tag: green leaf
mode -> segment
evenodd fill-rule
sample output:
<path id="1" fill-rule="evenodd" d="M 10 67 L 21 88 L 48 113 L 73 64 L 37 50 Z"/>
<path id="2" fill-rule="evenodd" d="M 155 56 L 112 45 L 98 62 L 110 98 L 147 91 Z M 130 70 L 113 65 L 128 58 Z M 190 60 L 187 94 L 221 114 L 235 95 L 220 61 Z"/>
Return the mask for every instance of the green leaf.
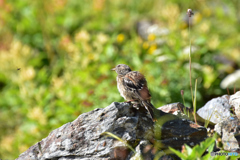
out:
<path id="1" fill-rule="evenodd" d="M 130 149 L 134 152 L 135 155 L 136 153 L 136 151 L 131 147 L 133 146 L 131 146 L 125 141 L 119 137 L 109 132 L 105 132 L 101 134 L 105 134 L 110 136 L 122 142 L 123 143 Z"/>
<path id="2" fill-rule="evenodd" d="M 192 148 L 189 146 L 185 144 L 186 149 L 189 156 L 192 152 Z"/>
<path id="3" fill-rule="evenodd" d="M 182 153 L 181 152 L 170 147 L 168 148 L 173 152 L 179 157 L 184 160 L 185 159 L 187 159 L 187 156 Z"/>

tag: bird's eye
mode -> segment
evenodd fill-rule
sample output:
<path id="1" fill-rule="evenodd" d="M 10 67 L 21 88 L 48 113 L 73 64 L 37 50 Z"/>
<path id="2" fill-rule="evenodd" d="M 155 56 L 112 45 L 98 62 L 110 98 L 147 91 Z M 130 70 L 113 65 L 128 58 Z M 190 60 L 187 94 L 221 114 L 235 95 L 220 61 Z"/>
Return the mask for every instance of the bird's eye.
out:
<path id="1" fill-rule="evenodd" d="M 117 65 L 117 67 L 120 67 L 120 65 Z"/>

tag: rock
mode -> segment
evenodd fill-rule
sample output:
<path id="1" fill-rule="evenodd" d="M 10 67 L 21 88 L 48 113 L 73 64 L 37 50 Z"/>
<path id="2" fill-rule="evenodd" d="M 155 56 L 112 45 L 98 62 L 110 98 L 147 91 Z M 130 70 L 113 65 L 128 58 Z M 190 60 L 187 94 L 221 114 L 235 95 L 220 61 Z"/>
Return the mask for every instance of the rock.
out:
<path id="1" fill-rule="evenodd" d="M 207 138 L 207 131 L 205 127 L 200 126 L 189 120 L 185 119 L 174 119 L 172 120 L 167 117 L 169 116 L 163 116 L 161 120 L 155 125 L 155 140 L 159 146 L 158 148 L 165 149 L 167 149 L 169 146 L 176 149 L 181 149 L 181 148 L 183 144 L 187 144 L 192 147 L 199 143 Z"/>
<path id="2" fill-rule="evenodd" d="M 154 155 L 152 151 L 153 151 L 153 146 L 154 145 L 150 144 L 150 142 L 146 140 L 141 140 L 143 141 L 140 141 L 136 148 L 136 154 L 132 156 L 130 160 L 137 160 L 141 159 L 141 157 L 145 159 L 143 160 L 150 160 L 154 158 Z"/>
<path id="3" fill-rule="evenodd" d="M 189 119 L 189 117 L 190 116 L 192 116 L 192 114 L 193 110 L 190 108 L 186 107 L 181 103 L 177 102 L 179 103 L 173 103 L 162 106 L 158 108 L 160 110 L 166 113 L 170 113 L 179 117 L 180 118 L 185 119 Z M 185 111 L 186 113 L 186 114 L 184 113 Z M 187 115 L 189 114 L 189 116 Z"/>
<path id="4" fill-rule="evenodd" d="M 226 150 L 231 151 L 235 151 L 240 149 L 239 147 L 240 137 L 240 129 L 239 131 L 240 125 L 240 120 L 235 117 L 232 117 L 228 119 L 217 124 L 214 129 L 222 138 L 223 148 Z"/>
<path id="5" fill-rule="evenodd" d="M 235 88 L 240 88 L 240 69 L 239 69 L 225 77 L 222 81 L 220 85 L 221 87 L 221 88 L 225 89 L 226 88 L 232 88 L 237 87 Z"/>
<path id="6" fill-rule="evenodd" d="M 142 39 L 147 40 L 148 38 L 149 33 L 148 32 L 148 28 L 149 28 L 154 24 L 151 22 L 146 20 L 142 20 L 138 22 L 137 22 L 136 26 L 137 30 L 137 32 L 140 36 Z"/>
<path id="7" fill-rule="evenodd" d="M 130 160 L 140 160 L 142 157 L 142 160 L 151 160 L 155 158 L 157 150 L 154 147 L 154 146 L 147 141 L 145 140 L 142 141 L 141 140 L 136 148 L 136 154 L 132 156 Z M 161 155 L 160 156 L 162 160 L 179 160 L 177 159 L 181 160 L 177 156 L 172 154 L 173 155 L 166 155 L 166 152 L 162 151 L 160 151 Z"/>
<path id="8" fill-rule="evenodd" d="M 110 132 L 119 137 L 133 147 L 137 151 L 144 150 L 145 145 L 154 145 L 154 148 L 161 150 L 169 146 L 179 149 L 185 143 L 192 146 L 199 143 L 207 137 L 206 128 L 199 126 L 188 120 L 184 119 L 182 120 L 171 114 L 164 113 L 158 120 L 158 122 L 154 125 L 147 111 L 140 109 L 138 110 L 127 103 L 120 103 L 114 102 L 108 107 L 101 109 L 97 109 L 81 115 L 75 120 L 64 125 L 59 128 L 54 130 L 45 138 L 31 147 L 17 158 L 19 160 L 26 160 L 37 159 L 41 160 L 54 159 L 64 160 L 69 159 L 79 160 L 102 159 L 129 159 L 134 156 L 133 152 L 128 148 L 124 142 L 117 140 L 110 136 L 106 136 L 105 132 Z M 142 154 L 146 157 L 152 158 L 155 155 Z"/>
<path id="9" fill-rule="evenodd" d="M 223 65 L 224 67 L 217 71 L 221 72 L 219 73 L 222 74 L 229 73 L 230 70 L 234 70 L 238 69 L 238 65 L 235 61 L 234 59 L 229 59 L 226 55 L 220 54 L 215 54 L 217 55 L 213 55 L 213 60 L 217 63 Z"/>
<path id="10" fill-rule="evenodd" d="M 176 102 L 178 103 L 174 103 L 168 104 L 158 108 L 158 109 L 163 111 L 164 112 L 173 114 L 179 117 L 180 118 L 184 119 L 188 119 L 195 122 L 195 119 L 193 115 L 193 109 L 188 107 L 185 107 L 182 103 Z M 201 117 L 196 113 L 196 120 L 198 124 L 204 126 L 205 124 L 205 119 L 204 119 Z M 208 127 L 213 128 L 215 124 L 214 124 L 210 122 L 209 121 Z"/>
<path id="11" fill-rule="evenodd" d="M 229 118 L 230 116 L 230 109 L 231 107 L 229 103 L 229 97 L 228 95 L 224 95 L 224 96 L 216 98 L 213 99 L 208 102 L 201 108 L 197 111 L 197 114 L 203 118 L 203 119 L 208 120 L 213 123 L 216 124 L 220 122 L 225 119 Z"/>
<path id="12" fill-rule="evenodd" d="M 240 118 L 240 91 L 239 91 L 234 94 L 230 96 L 229 103 L 231 106 L 232 107 L 235 109 L 235 113 L 239 120 Z"/>

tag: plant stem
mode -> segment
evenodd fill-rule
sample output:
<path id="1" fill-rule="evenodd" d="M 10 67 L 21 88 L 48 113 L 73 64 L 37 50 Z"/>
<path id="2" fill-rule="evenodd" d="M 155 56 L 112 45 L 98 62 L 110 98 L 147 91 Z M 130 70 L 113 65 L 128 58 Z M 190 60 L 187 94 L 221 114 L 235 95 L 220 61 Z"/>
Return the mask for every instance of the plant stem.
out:
<path id="1" fill-rule="evenodd" d="M 191 70 L 191 38 L 190 25 L 190 17 L 188 17 L 189 21 L 189 25 L 188 23 L 189 27 L 189 34 L 190 46 L 189 59 L 189 69 L 190 75 L 189 73 L 190 83 L 190 87 L 192 98 L 193 105 L 194 105 L 193 92 L 192 88 L 192 84 L 191 77 L 192 79 Z"/>
<path id="2" fill-rule="evenodd" d="M 194 114 L 195 122 L 197 125 L 196 116 L 196 98 L 197 94 L 196 96 L 197 90 L 197 78 L 195 82 L 195 87 L 194 100 L 194 106 L 193 104 Z"/>

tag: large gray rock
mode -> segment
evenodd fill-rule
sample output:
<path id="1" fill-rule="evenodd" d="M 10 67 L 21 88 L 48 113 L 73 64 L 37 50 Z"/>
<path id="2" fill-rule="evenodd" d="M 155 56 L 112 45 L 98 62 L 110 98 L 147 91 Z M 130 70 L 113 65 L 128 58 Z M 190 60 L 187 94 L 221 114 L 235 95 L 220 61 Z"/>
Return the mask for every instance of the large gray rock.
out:
<path id="1" fill-rule="evenodd" d="M 179 102 L 175 103 L 168 104 L 158 108 L 160 110 L 166 113 L 170 113 L 177 116 L 182 119 L 188 119 L 195 122 L 194 112 L 192 108 L 186 107 L 181 103 Z M 196 120 L 198 124 L 204 126 L 205 124 L 205 119 L 204 119 L 201 117 L 196 113 L 195 116 L 196 116 Z M 214 125 L 212 122 L 209 122 L 207 127 L 214 128 L 215 123 Z"/>
<path id="2" fill-rule="evenodd" d="M 223 95 L 225 96 L 215 98 L 209 101 L 201 108 L 197 111 L 197 114 L 203 118 L 203 119 L 208 120 L 213 123 L 216 124 L 221 122 L 221 121 L 230 117 L 230 111 L 231 105 L 229 103 L 229 96 L 227 95 Z"/>
<path id="3" fill-rule="evenodd" d="M 214 130 L 221 136 L 223 145 L 223 148 L 228 151 L 235 151 L 240 149 L 239 147 L 240 137 L 240 129 L 239 131 L 240 125 L 240 120 L 236 117 L 232 117 L 228 119 L 225 119 L 227 120 L 221 122 L 216 125 L 215 126 Z"/>
<path id="4" fill-rule="evenodd" d="M 171 114 L 163 113 L 157 110 L 155 112 L 156 114 L 161 113 L 157 123 L 153 123 L 149 115 L 144 108 L 138 110 L 127 103 L 120 103 L 114 102 L 108 107 L 101 109 L 96 109 L 90 112 L 82 114 L 75 120 L 66 124 L 50 133 L 49 136 L 43 139 L 39 142 L 31 147 L 17 158 L 19 160 L 35 160 L 60 159 L 58 160 L 73 159 L 77 160 L 80 159 L 88 160 L 93 159 L 129 159 L 134 156 L 133 152 L 122 142 L 104 134 L 106 132 L 110 132 L 130 144 L 134 149 L 140 153 L 144 153 L 144 147 L 138 147 L 139 145 L 144 146 L 143 144 L 150 144 L 159 150 L 166 148 L 169 146 L 180 149 L 183 144 L 186 143 L 192 146 L 204 140 L 207 136 L 206 128 L 199 126 L 192 122 L 184 119 L 182 120 Z M 146 156 L 151 159 L 154 155 Z"/>
<path id="5" fill-rule="evenodd" d="M 234 108 L 236 116 L 237 116 L 239 120 L 240 118 L 240 91 L 239 91 L 234 94 L 230 96 L 229 103 L 231 106 L 232 107 Z"/>
<path id="6" fill-rule="evenodd" d="M 222 80 L 221 85 L 220 83 L 221 88 L 225 89 L 226 88 L 236 88 L 234 87 L 239 88 L 240 86 L 240 70 L 236 70 L 236 71 L 228 75 Z"/>

